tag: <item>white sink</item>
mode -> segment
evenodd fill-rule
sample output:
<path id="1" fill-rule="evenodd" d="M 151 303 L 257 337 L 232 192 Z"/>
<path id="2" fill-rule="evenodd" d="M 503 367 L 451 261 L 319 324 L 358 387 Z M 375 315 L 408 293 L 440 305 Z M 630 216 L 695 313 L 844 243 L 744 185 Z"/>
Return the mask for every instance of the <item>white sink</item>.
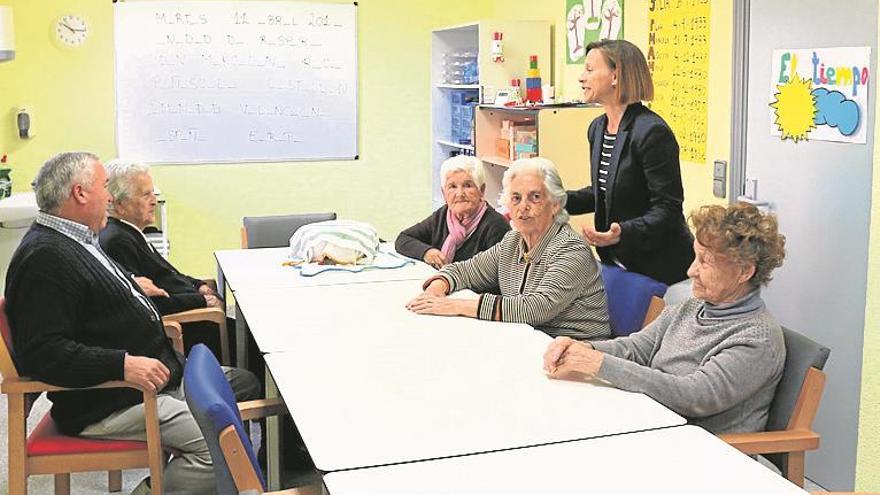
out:
<path id="1" fill-rule="evenodd" d="M 0 224 L 19 222 L 34 219 L 38 211 L 34 192 L 14 193 L 11 197 L 0 200 Z"/>

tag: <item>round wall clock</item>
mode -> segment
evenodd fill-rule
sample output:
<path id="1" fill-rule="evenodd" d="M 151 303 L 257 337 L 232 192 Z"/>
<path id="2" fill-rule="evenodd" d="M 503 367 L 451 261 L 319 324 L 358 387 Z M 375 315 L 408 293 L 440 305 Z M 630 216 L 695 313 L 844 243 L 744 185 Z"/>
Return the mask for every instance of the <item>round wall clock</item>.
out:
<path id="1" fill-rule="evenodd" d="M 71 14 L 61 16 L 57 21 L 55 28 L 55 32 L 58 42 L 62 45 L 68 47 L 77 47 L 82 45 L 87 39 L 89 32 L 88 26 L 86 22 L 81 16 Z"/>

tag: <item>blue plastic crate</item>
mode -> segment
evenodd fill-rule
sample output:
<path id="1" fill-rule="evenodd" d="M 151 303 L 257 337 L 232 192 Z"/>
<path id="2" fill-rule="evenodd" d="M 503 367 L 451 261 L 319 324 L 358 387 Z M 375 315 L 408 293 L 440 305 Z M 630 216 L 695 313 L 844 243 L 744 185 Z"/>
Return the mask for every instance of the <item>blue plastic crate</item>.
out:
<path id="1" fill-rule="evenodd" d="M 461 133 L 461 129 L 457 127 L 456 127 L 452 129 L 451 138 L 452 142 L 456 143 L 460 143 L 460 140 L 465 136 Z"/>
<path id="2" fill-rule="evenodd" d="M 463 120 L 467 120 L 469 121 L 473 120 L 474 114 L 474 106 L 471 104 L 467 104 L 459 107 L 460 115 Z"/>
<path id="3" fill-rule="evenodd" d="M 479 80 L 478 73 L 478 64 L 476 60 L 471 60 L 464 65 L 463 70 L 463 78 L 466 84 L 477 84 Z"/>

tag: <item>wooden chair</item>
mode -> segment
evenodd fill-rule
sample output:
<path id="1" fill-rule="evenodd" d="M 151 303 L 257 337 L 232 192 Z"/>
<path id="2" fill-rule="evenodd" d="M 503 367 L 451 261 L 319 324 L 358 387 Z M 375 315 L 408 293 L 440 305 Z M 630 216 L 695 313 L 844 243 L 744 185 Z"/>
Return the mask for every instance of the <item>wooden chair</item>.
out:
<path id="1" fill-rule="evenodd" d="M 288 246 L 290 238 L 294 232 L 304 225 L 337 219 L 336 213 L 316 213 L 275 216 L 244 217 L 241 232 L 241 248 L 246 249 L 280 247 Z"/>
<path id="2" fill-rule="evenodd" d="M 780 469 L 785 477 L 800 487 L 804 485 L 805 452 L 819 448 L 820 435 L 812 430 L 812 424 L 819 406 L 825 383 L 825 375 L 822 371 L 830 353 L 829 349 L 794 331 L 783 328 L 786 350 L 785 368 L 770 409 L 766 431 L 754 433 L 735 433 L 719 435 L 722 439 L 744 453 L 751 455 L 762 454 Z"/>
<path id="3" fill-rule="evenodd" d="M 4 298 L 0 297 L 0 368 L 3 376 L 0 391 L 8 397 L 8 474 L 10 495 L 27 495 L 27 477 L 31 475 L 54 474 L 56 495 L 70 495 L 70 473 L 107 470 L 109 474 L 109 492 L 121 491 L 122 485 L 121 469 L 149 468 L 154 495 L 161 495 L 164 464 L 164 456 L 160 439 L 156 395 L 134 383 L 123 381 L 109 381 L 90 388 L 113 388 L 126 387 L 138 389 L 143 393 L 146 415 L 147 441 L 130 441 L 100 440 L 68 436 L 59 432 L 49 413 L 45 415 L 30 435 L 27 435 L 27 419 L 34 399 L 44 392 L 65 392 L 73 389 L 51 385 L 21 376 L 12 358 L 12 334 L 6 315 Z M 180 331 L 179 324 L 171 323 L 166 331 L 176 346 Z"/>
<path id="4" fill-rule="evenodd" d="M 216 493 L 220 495 L 236 495 L 250 490 L 259 495 L 266 491 L 266 483 L 242 421 L 252 420 L 287 413 L 286 407 L 280 398 L 260 400 L 236 403 L 234 395 L 216 359 L 207 347 L 201 344 L 192 347 L 183 375 L 187 385 L 186 401 L 205 438 L 212 456 L 216 483 Z M 289 495 L 311 493 L 321 493 L 320 489 L 310 488 L 278 491 L 272 493 Z"/>
<path id="5" fill-rule="evenodd" d="M 229 347 L 227 319 L 225 310 L 221 308 L 211 307 L 205 307 L 171 314 L 163 316 L 163 322 L 174 322 L 180 325 L 192 322 L 207 321 L 217 324 L 219 329 L 219 334 L 221 357 L 221 362 L 226 366 L 232 365 Z M 209 279 L 204 281 L 216 292 L 217 288 L 216 281 Z M 183 344 L 181 339 L 180 351 L 183 355 Z"/>
<path id="6" fill-rule="evenodd" d="M 645 327 L 656 319 L 662 312 L 665 307 L 665 301 L 660 297 L 652 296 L 647 310 L 645 316 L 645 318 L 641 326 L 641 329 Z"/>

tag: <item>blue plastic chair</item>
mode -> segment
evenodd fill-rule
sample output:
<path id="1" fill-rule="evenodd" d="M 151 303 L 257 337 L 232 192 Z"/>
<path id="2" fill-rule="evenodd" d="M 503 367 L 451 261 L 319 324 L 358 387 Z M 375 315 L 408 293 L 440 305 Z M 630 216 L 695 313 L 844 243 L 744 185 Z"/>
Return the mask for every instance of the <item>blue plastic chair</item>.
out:
<path id="1" fill-rule="evenodd" d="M 606 291 L 611 329 L 614 336 L 625 336 L 638 331 L 657 316 L 663 307 L 662 298 L 667 289 L 666 285 L 647 276 L 625 270 L 615 265 L 601 264 L 601 274 Z"/>
<path id="2" fill-rule="evenodd" d="M 217 495 L 237 495 L 242 492 L 265 493 L 266 483 L 242 421 L 287 412 L 281 399 L 270 399 L 237 403 L 233 392 L 215 356 L 203 343 L 192 348 L 186 362 L 184 376 L 186 401 L 206 441 L 213 460 Z"/>

